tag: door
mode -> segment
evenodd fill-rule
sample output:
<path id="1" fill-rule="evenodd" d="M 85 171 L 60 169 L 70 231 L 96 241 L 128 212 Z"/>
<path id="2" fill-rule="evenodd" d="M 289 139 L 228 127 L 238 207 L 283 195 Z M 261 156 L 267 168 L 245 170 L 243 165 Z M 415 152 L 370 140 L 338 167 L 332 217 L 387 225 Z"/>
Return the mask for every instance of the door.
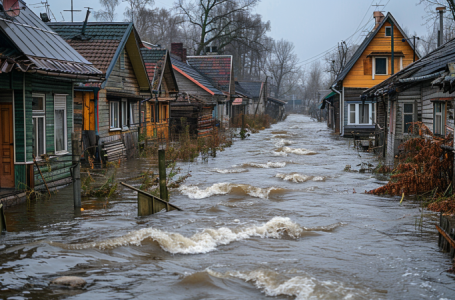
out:
<path id="1" fill-rule="evenodd" d="M 14 173 L 14 152 L 13 129 L 13 123 L 12 104 L 0 104 L 0 188 L 15 188 Z"/>

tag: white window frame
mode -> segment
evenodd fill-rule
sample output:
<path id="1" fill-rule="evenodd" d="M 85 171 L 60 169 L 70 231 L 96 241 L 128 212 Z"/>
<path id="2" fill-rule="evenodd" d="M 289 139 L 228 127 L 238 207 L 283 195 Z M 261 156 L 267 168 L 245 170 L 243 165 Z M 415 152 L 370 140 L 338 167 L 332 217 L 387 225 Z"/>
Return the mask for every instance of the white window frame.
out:
<path id="1" fill-rule="evenodd" d="M 43 102 L 43 110 L 33 110 L 32 108 L 32 122 L 36 122 L 37 125 L 38 123 L 38 119 L 42 119 L 43 121 L 43 135 L 42 137 L 43 141 L 44 153 L 39 154 L 37 151 L 36 155 L 37 153 L 36 159 L 40 159 L 40 155 L 45 154 L 47 153 L 46 144 L 46 118 L 45 114 L 46 108 L 46 99 L 45 94 L 41 94 L 33 93 L 31 98 L 42 98 Z M 35 135 L 34 148 L 38 150 L 38 136 L 39 138 L 38 130 L 38 126 L 36 126 L 34 134 Z"/>
<path id="2" fill-rule="evenodd" d="M 66 99 L 68 95 L 64 94 L 55 94 L 54 97 L 54 150 L 55 154 L 63 154 L 68 153 L 68 138 L 67 131 L 67 99 Z M 58 97 L 64 97 L 64 109 L 63 107 L 64 113 L 64 131 L 63 129 L 64 137 L 64 149 L 59 151 L 56 150 L 56 144 L 57 146 L 56 139 L 55 112 L 57 110 L 62 110 L 61 103 L 59 106 L 58 103 Z"/>
<path id="3" fill-rule="evenodd" d="M 120 110 L 121 118 L 121 127 L 123 131 L 128 130 L 129 130 L 128 113 L 128 100 L 124 98 L 122 98 L 121 103 L 121 112 Z"/>
<path id="4" fill-rule="evenodd" d="M 405 130 L 406 125 L 405 120 L 405 115 L 412 115 L 412 122 L 415 122 L 415 108 L 416 110 L 415 102 L 413 101 L 405 101 L 402 106 L 401 109 L 402 111 L 401 116 L 402 114 L 402 133 L 406 135 L 407 135 L 411 134 L 409 132 Z M 412 105 L 412 113 L 406 113 L 404 108 L 405 106 L 406 105 Z"/>
<path id="5" fill-rule="evenodd" d="M 121 130 L 120 125 L 120 105 L 119 101 L 109 101 L 109 125 L 110 131 L 116 131 Z M 118 126 L 117 127 L 113 126 L 113 105 L 116 105 L 118 114 L 117 117 Z"/>
<path id="6" fill-rule="evenodd" d="M 135 113 L 134 109 L 135 103 L 137 106 L 137 102 L 130 102 L 130 118 L 129 122 L 130 126 L 134 125 L 138 123 L 135 117 L 134 113 Z"/>
<path id="7" fill-rule="evenodd" d="M 433 130 L 435 135 L 444 136 L 445 136 L 445 115 L 444 117 L 445 111 L 445 102 L 440 102 L 438 101 L 433 103 L 434 117 L 434 126 Z M 441 133 L 436 133 L 436 116 L 440 116 L 441 118 L 441 129 L 440 127 Z M 440 112 L 436 112 L 435 106 L 439 103 L 441 107 L 441 111 Z"/>
<path id="8" fill-rule="evenodd" d="M 373 57 L 373 71 L 372 69 L 373 78 L 374 80 L 376 75 L 385 76 L 389 74 L 389 70 L 388 68 L 389 64 L 389 60 L 388 57 L 381 57 L 377 56 L 379 57 Z M 376 59 L 382 59 L 382 58 L 386 59 L 386 74 L 377 74 L 376 71 Z"/>
<path id="9" fill-rule="evenodd" d="M 369 123 L 360 123 L 360 103 L 348 103 L 348 121 L 347 125 L 373 125 L 376 123 L 377 113 L 377 108 L 376 103 L 365 103 L 365 105 L 369 105 Z M 351 123 L 350 121 L 351 109 L 351 105 L 355 105 L 355 123 Z M 373 108 L 375 113 L 373 117 Z"/>
<path id="10" fill-rule="evenodd" d="M 385 29 L 385 37 L 391 37 L 392 33 L 391 31 L 392 29 L 391 28 L 393 27 L 389 26 L 386 26 Z M 390 35 L 387 35 L 387 29 L 390 28 Z"/>

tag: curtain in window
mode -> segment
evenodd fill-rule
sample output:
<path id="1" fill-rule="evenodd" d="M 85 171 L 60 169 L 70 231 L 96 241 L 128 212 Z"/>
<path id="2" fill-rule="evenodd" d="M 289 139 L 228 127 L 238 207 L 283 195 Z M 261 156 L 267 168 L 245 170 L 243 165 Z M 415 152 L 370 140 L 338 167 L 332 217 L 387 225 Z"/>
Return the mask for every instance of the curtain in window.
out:
<path id="1" fill-rule="evenodd" d="M 65 147 L 65 135 L 64 131 L 65 125 L 65 110 L 55 110 L 55 151 L 62 151 L 66 150 Z"/>
<path id="2" fill-rule="evenodd" d="M 362 124 L 369 124 L 370 115 L 369 110 L 370 105 L 368 104 L 359 104 L 359 123 Z"/>

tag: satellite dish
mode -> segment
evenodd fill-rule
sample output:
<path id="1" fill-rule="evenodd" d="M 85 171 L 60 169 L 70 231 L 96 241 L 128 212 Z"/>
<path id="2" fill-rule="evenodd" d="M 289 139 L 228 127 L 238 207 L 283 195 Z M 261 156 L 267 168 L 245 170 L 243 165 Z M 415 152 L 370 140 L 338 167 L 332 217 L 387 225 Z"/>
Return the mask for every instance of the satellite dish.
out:
<path id="1" fill-rule="evenodd" d="M 3 0 L 3 7 L 6 14 L 11 17 L 15 17 L 19 16 L 20 12 L 19 0 Z"/>

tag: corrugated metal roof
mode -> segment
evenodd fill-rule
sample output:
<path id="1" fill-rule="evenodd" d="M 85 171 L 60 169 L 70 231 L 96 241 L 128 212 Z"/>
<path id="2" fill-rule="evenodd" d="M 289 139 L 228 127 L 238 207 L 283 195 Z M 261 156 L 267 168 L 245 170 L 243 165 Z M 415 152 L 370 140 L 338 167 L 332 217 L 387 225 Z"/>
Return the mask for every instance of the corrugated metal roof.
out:
<path id="1" fill-rule="evenodd" d="M 259 81 L 238 81 L 238 83 L 243 89 L 247 91 L 248 95 L 252 98 L 256 99 L 260 97 L 261 90 L 263 85 L 263 82 Z"/>
<path id="2" fill-rule="evenodd" d="M 364 40 L 352 57 L 337 77 L 333 84 L 335 84 L 344 79 L 350 71 L 354 65 L 361 56 L 367 47 L 374 38 L 379 31 L 383 26 L 390 19 L 393 23 L 398 29 L 405 39 L 409 39 L 406 34 L 401 28 L 391 13 L 388 13 L 374 31 L 369 34 Z M 411 47 L 418 54 L 417 50 L 413 47 L 412 43 L 409 43 Z"/>

